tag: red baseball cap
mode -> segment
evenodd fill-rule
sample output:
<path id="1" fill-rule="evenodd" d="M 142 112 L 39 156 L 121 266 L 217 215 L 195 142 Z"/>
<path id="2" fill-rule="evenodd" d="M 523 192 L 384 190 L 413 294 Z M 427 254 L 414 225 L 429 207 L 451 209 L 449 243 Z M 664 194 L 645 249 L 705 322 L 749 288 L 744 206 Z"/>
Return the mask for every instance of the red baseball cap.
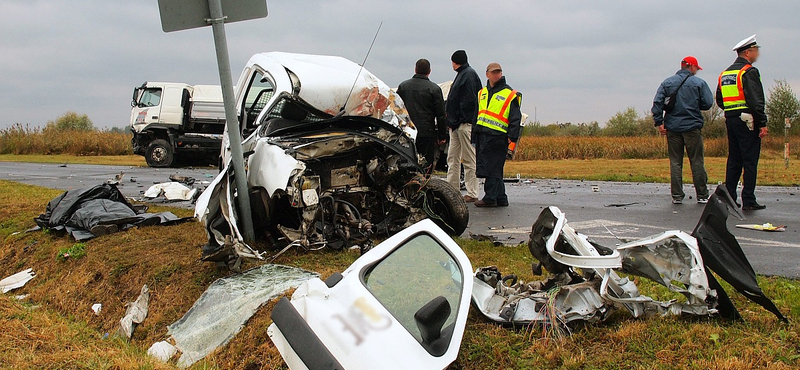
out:
<path id="1" fill-rule="evenodd" d="M 690 66 L 695 66 L 700 70 L 704 69 L 700 67 L 696 58 L 692 56 L 688 56 L 684 58 L 681 63 Z"/>

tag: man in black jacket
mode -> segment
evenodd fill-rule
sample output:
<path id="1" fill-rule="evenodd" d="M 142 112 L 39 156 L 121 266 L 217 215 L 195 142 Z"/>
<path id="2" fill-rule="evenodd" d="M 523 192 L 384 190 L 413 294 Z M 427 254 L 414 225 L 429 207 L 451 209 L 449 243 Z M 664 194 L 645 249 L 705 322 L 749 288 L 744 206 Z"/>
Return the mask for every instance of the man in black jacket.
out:
<path id="1" fill-rule="evenodd" d="M 764 93 L 759 71 L 751 65 L 758 59 L 759 51 L 755 35 L 743 40 L 732 49 L 738 53 L 736 61 L 720 75 L 716 96 L 717 105 L 725 111 L 727 133 L 729 148 L 726 171 L 726 186 L 733 199 L 737 199 L 737 184 L 743 174 L 742 210 L 759 210 L 767 207 L 756 202 L 755 190 L 761 145 L 761 138 L 768 135 Z"/>
<path id="2" fill-rule="evenodd" d="M 465 184 L 467 193 L 464 197 L 465 202 L 473 202 L 477 200 L 478 192 L 478 183 L 476 175 L 475 149 L 472 145 L 472 129 L 477 119 L 478 109 L 477 96 L 482 87 L 478 76 L 474 69 L 469 66 L 466 52 L 458 49 L 451 58 L 453 68 L 457 73 L 449 92 L 446 104 L 447 121 L 450 131 L 450 144 L 448 150 L 448 166 L 447 181 L 456 189 L 460 189 L 460 165 L 464 165 Z"/>
<path id="3" fill-rule="evenodd" d="M 431 173 L 436 160 L 436 154 L 440 145 L 447 141 L 447 126 L 445 114 L 444 100 L 441 89 L 438 85 L 428 80 L 431 70 L 429 61 L 425 59 L 420 59 L 416 62 L 415 74 L 412 78 L 402 82 L 398 87 L 397 92 L 402 99 L 408 111 L 410 118 L 417 130 L 417 135 L 415 143 L 418 154 L 423 155 L 426 161 L 426 172 Z"/>
<path id="4" fill-rule="evenodd" d="M 503 178 L 503 171 L 506 158 L 512 154 L 508 144 L 518 142 L 521 131 L 521 94 L 508 85 L 502 71 L 502 67 L 497 63 L 490 63 L 486 68 L 487 86 L 481 90 L 478 96 L 479 111 L 472 139 L 476 146 L 477 158 L 477 177 L 485 178 L 484 187 L 484 197 L 474 203 L 478 207 L 508 206 L 509 202 L 505 190 Z"/>

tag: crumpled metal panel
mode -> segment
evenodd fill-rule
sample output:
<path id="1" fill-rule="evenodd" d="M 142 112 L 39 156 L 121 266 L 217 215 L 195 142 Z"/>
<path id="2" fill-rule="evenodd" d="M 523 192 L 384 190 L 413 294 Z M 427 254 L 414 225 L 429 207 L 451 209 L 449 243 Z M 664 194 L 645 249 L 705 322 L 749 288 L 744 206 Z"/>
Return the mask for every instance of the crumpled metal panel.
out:
<path id="1" fill-rule="evenodd" d="M 258 140 L 253 153 L 248 159 L 247 183 L 251 187 L 263 187 L 268 193 L 271 197 L 278 189 L 285 190 L 292 175 L 301 172 L 306 168 L 305 164 L 286 153 L 283 149 L 264 140 Z"/>
<path id="2" fill-rule="evenodd" d="M 743 219 L 725 186 L 718 186 L 711 198 L 692 234 L 696 239 L 706 266 L 747 298 L 757 303 L 772 313 L 780 320 L 787 322 L 789 321 L 763 292 L 758 284 L 755 272 L 749 262 L 737 240 L 730 232 L 727 227 L 727 219 L 730 212 Z M 719 309 L 722 316 L 730 319 L 741 320 L 741 317 L 724 290 L 709 271 L 705 271 L 712 286 L 719 293 Z"/>
<path id="3" fill-rule="evenodd" d="M 416 137 L 416 130 L 408 118 L 406 110 L 401 98 L 376 76 L 358 64 L 342 57 L 279 52 L 269 52 L 253 55 L 247 66 L 257 65 L 265 68 L 270 75 L 281 75 L 280 81 L 285 81 L 284 76 L 289 72 L 293 73 L 299 82 L 299 89 L 291 85 L 275 87 L 276 96 L 282 93 L 294 95 L 314 108 L 333 116 L 341 114 L 344 106 L 344 115 L 357 116 L 366 116 L 381 119 L 402 129 L 412 137 Z"/>

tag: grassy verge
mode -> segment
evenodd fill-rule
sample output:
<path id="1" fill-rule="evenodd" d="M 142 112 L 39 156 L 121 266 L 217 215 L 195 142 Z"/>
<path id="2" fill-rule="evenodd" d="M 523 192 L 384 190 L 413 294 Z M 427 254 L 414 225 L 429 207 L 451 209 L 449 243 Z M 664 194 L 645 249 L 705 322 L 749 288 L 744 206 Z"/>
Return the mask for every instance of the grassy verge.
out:
<path id="1" fill-rule="evenodd" d="M 61 192 L 0 180 L 0 278 L 32 267 L 38 276 L 14 294 L 30 294 L 24 303 L 14 302 L 7 296 L 0 297 L 0 368 L 29 369 L 74 369 L 83 368 L 146 369 L 175 368 L 152 362 L 143 352 L 153 343 L 166 338 L 166 326 L 182 316 L 212 281 L 230 273 L 198 260 L 205 235 L 199 222 L 165 227 L 145 227 L 93 239 L 84 246 L 85 255 L 78 259 L 57 260 L 59 251 L 73 247 L 75 243 L 67 238 L 44 232 L 11 235 L 33 226 L 32 217 L 42 212 L 47 201 Z M 666 318 L 634 319 L 620 310 L 606 323 L 573 327 L 573 335 L 561 340 L 543 339 L 538 328 L 503 328 L 487 322 L 471 311 L 459 357 L 452 369 L 675 369 L 745 369 L 764 368 L 787 369 L 799 367 L 800 282 L 786 279 L 759 277 L 762 287 L 793 323 L 782 325 L 769 313 L 735 293 L 731 296 L 745 318 L 746 323 L 728 323 L 714 319 Z M 191 369 L 286 369 L 285 365 L 266 333 L 273 301 L 260 310 L 231 342 L 197 364 Z M 529 270 L 533 259 L 525 247 L 494 247 L 489 243 L 458 239 L 474 266 L 496 265 L 505 273 L 515 272 L 524 280 L 539 279 Z M 358 257 L 357 253 L 324 251 L 306 254 L 289 251 L 275 262 L 318 271 L 323 278 L 348 266 Z M 150 312 L 145 322 L 136 329 L 131 343 L 101 339 L 104 333 L 116 332 L 126 302 L 135 300 L 143 283 L 151 288 Z M 643 280 L 638 283 L 643 293 L 661 297 L 673 297 L 666 289 Z M 103 303 L 103 311 L 96 317 L 89 308 L 95 303 Z M 183 217 L 192 211 L 172 209 Z"/>
<path id="2" fill-rule="evenodd" d="M 137 155 L 114 155 L 92 156 L 81 156 L 66 154 L 53 154 L 51 155 L 37 154 L 17 155 L 15 154 L 0 154 L 0 162 L 17 162 L 40 163 L 73 164 L 115 165 L 144 167 L 146 164 L 144 157 Z"/>

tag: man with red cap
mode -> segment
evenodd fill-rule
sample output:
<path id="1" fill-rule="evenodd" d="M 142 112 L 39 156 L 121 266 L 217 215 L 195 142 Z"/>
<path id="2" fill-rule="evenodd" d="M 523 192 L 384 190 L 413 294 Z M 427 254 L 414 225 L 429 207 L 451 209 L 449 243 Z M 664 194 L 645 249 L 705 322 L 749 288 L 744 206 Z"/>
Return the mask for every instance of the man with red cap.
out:
<path id="1" fill-rule="evenodd" d="M 707 175 L 704 165 L 704 151 L 702 131 L 704 121 L 701 111 L 710 109 L 715 101 L 710 89 L 706 82 L 695 75 L 701 69 L 696 58 L 692 56 L 688 56 L 681 61 L 681 69 L 674 75 L 664 80 L 659 87 L 656 93 L 651 110 L 656 127 L 661 134 L 667 137 L 668 151 L 670 162 L 672 204 L 682 204 L 685 194 L 683 190 L 683 167 L 684 149 L 689 158 L 695 190 L 697 198 L 697 202 L 703 204 L 708 202 L 709 194 L 707 183 Z"/>

